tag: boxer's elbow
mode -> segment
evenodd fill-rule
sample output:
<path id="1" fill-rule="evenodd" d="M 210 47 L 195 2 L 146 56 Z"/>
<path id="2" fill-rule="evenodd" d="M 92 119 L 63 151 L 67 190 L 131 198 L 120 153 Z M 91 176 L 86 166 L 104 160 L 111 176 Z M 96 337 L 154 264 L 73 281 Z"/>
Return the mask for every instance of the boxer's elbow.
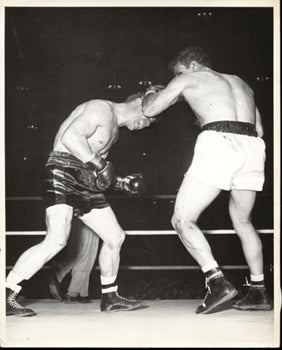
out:
<path id="1" fill-rule="evenodd" d="M 264 133 L 263 127 L 258 125 L 256 127 L 257 136 L 261 138 L 263 137 Z"/>
<path id="2" fill-rule="evenodd" d="M 260 132 L 257 131 L 257 136 L 260 138 L 263 138 L 264 134 L 262 131 L 258 131 Z"/>

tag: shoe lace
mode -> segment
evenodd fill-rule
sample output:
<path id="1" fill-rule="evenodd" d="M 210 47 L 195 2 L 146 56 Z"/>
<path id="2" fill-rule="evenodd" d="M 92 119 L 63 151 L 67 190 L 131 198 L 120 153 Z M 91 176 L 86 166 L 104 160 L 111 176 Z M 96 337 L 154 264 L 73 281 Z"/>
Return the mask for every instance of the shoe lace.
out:
<path id="1" fill-rule="evenodd" d="M 245 286 L 250 287 L 251 286 L 249 282 L 247 277 L 245 275 L 245 283 L 242 285 Z"/>
<path id="2" fill-rule="evenodd" d="M 204 305 L 207 298 L 211 293 L 210 287 L 208 283 L 208 281 L 206 278 L 205 283 L 205 287 L 207 291 L 206 290 L 206 294 L 201 304 L 203 305 L 203 303 Z"/>
<path id="3" fill-rule="evenodd" d="M 16 292 L 12 292 L 8 297 L 7 299 L 10 306 L 15 309 L 24 309 L 24 307 L 23 307 L 17 302 L 15 298 L 16 298 L 17 294 Z"/>
<path id="4" fill-rule="evenodd" d="M 121 300 L 128 302 L 135 302 L 135 300 L 130 299 L 123 297 L 118 294 L 117 293 L 117 297 Z"/>

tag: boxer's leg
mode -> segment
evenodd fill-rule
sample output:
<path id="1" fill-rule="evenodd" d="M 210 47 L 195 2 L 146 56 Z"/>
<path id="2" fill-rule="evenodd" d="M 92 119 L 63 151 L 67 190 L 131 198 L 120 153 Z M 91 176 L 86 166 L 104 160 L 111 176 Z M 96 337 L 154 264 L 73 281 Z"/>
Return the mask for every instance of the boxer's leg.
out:
<path id="1" fill-rule="evenodd" d="M 224 278 L 223 274 L 214 258 L 209 244 L 204 235 L 197 225 L 197 221 L 200 215 L 218 195 L 221 190 L 191 175 L 187 174 L 182 183 L 176 199 L 174 214 L 172 220 L 172 224 L 184 245 L 188 251 L 200 266 L 206 278 L 206 282 L 208 291 L 205 298 L 197 309 L 195 313 L 208 313 L 215 312 L 219 306 L 233 298 L 238 293 L 231 283 Z"/>
<path id="2" fill-rule="evenodd" d="M 241 241 L 242 247 L 250 272 L 250 286 L 248 294 L 242 299 L 235 303 L 232 307 L 242 310 L 269 310 L 272 308 L 270 299 L 266 292 L 264 280 L 263 261 L 262 242 L 251 221 L 251 214 L 256 198 L 256 191 L 240 190 L 232 190 L 231 193 L 229 205 L 229 211 L 233 226 Z"/>
<path id="3" fill-rule="evenodd" d="M 251 212 L 255 203 L 256 195 L 255 191 L 232 190 L 231 192 L 229 204 L 229 211 L 233 226 L 235 230 L 241 241 L 242 246 L 244 254 L 252 275 L 259 275 L 263 274 L 263 265 L 262 244 L 260 239 L 250 219 Z"/>
<path id="4" fill-rule="evenodd" d="M 187 174 L 184 178 L 176 198 L 175 207 L 172 222 L 173 227 L 175 228 L 184 246 L 201 267 L 211 263 L 214 259 L 210 246 L 204 235 L 197 225 L 197 220 L 200 215 L 213 201 L 217 197 L 221 190 L 207 183 L 206 183 L 195 177 Z"/>
<path id="5" fill-rule="evenodd" d="M 115 311 L 130 310 L 140 306 L 139 302 L 120 297 L 117 293 L 118 286 L 117 283 L 117 276 L 119 268 L 120 256 L 120 250 L 126 234 L 120 226 L 114 213 L 110 206 L 100 209 L 92 209 L 91 212 L 80 217 L 81 220 L 95 232 L 103 241 L 99 257 L 99 261 L 101 272 L 102 296 L 101 311 Z"/>
<path id="6" fill-rule="evenodd" d="M 80 217 L 84 224 L 91 228 L 103 241 L 99 258 L 99 262 L 101 270 L 102 276 L 110 278 L 117 275 L 119 267 L 120 255 L 120 250 L 122 245 L 125 238 L 125 233 L 119 224 L 117 220 L 115 215 L 110 207 L 99 209 L 92 209 L 90 213 L 85 214 Z"/>
<path id="7" fill-rule="evenodd" d="M 73 210 L 70 206 L 63 204 L 59 204 L 46 208 L 46 222 L 47 230 L 45 239 L 40 243 L 30 248 L 22 254 L 16 263 L 13 269 L 8 276 L 6 280 L 7 315 L 31 316 L 35 314 L 32 310 L 23 308 L 17 303 L 15 299 L 21 288 L 19 284 L 21 281 L 30 279 L 33 275 L 41 269 L 43 265 L 53 257 L 61 250 L 65 247 L 69 234 Z"/>

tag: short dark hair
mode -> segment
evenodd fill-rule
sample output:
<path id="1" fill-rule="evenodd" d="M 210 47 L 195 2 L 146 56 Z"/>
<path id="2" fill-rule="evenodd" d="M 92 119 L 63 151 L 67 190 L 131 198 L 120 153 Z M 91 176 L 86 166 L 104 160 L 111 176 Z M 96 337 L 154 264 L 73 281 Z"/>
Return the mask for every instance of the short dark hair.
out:
<path id="1" fill-rule="evenodd" d="M 178 63 L 182 64 L 188 68 L 193 60 L 194 61 L 195 61 L 202 65 L 206 66 L 210 68 L 211 68 L 211 62 L 210 58 L 206 52 L 200 47 L 196 45 L 195 46 L 191 46 L 186 48 L 178 53 L 178 55 L 174 58 L 173 58 L 169 64 L 169 68 L 172 72 L 173 71 L 176 64 Z"/>
<path id="2" fill-rule="evenodd" d="M 143 99 L 145 94 L 144 92 L 139 92 L 135 93 L 131 95 L 130 95 L 126 98 L 125 102 L 130 102 L 138 98 L 139 98 Z"/>

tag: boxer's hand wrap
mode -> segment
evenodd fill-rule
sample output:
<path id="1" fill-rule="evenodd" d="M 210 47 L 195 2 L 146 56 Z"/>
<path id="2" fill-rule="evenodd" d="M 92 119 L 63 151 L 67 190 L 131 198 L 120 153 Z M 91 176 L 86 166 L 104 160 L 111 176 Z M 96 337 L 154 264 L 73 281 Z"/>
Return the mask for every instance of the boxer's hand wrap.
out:
<path id="1" fill-rule="evenodd" d="M 96 181 L 96 185 L 99 190 L 102 191 L 106 191 L 113 183 L 116 177 L 112 162 L 107 161 L 103 158 L 97 158 L 99 159 L 91 160 L 92 161 L 86 163 L 95 173 L 97 177 Z"/>
<path id="2" fill-rule="evenodd" d="M 142 174 L 133 174 L 125 177 L 121 177 L 117 176 L 116 179 L 113 189 L 117 191 L 122 191 L 130 195 L 139 195 L 144 193 L 146 189 L 144 178 Z"/>

